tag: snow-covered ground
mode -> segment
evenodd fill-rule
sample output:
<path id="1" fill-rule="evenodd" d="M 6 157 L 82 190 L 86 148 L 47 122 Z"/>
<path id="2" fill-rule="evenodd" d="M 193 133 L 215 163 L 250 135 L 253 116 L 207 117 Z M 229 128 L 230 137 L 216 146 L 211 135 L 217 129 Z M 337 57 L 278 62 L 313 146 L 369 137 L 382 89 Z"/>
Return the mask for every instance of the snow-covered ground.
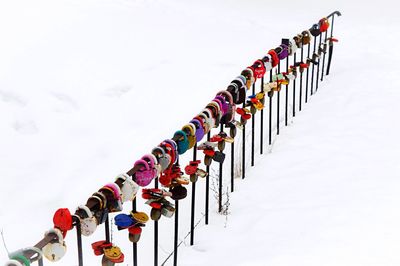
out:
<path id="1" fill-rule="evenodd" d="M 183 245 L 179 250 L 180 265 L 398 265 L 400 261 L 400 211 L 400 197 L 397 191 L 400 187 L 400 145 L 398 141 L 400 127 L 398 123 L 400 92 L 397 88 L 400 53 L 396 48 L 399 38 L 396 34 L 400 25 L 395 1 L 289 1 L 284 3 L 260 1 L 139 1 L 117 0 L 53 1 L 1 0 L 0 5 L 0 173 L 3 183 L 0 187 L 0 227 L 3 231 L 10 251 L 36 243 L 52 224 L 53 212 L 60 207 L 74 208 L 85 201 L 89 195 L 118 174 L 129 169 L 134 161 L 164 139 L 169 137 L 200 110 L 244 68 L 279 43 L 282 37 L 291 37 L 333 10 L 341 10 L 344 16 L 336 20 L 334 32 L 341 42 L 335 48 L 332 74 L 321 84 L 318 92 L 276 139 L 270 153 L 256 157 L 256 167 L 249 169 L 246 181 L 237 180 L 235 193 L 231 193 L 228 219 L 215 213 L 216 207 L 213 203 L 209 226 L 201 224 L 196 232 L 196 246 Z M 162 218 L 161 223 L 160 262 L 172 249 L 173 219 Z M 139 265 L 152 265 L 152 224 L 145 229 L 139 247 Z M 103 238 L 103 230 L 99 229 L 94 236 L 84 240 L 86 265 L 99 264 L 99 258 L 92 255 L 89 244 Z M 74 232 L 67 236 L 68 254 L 56 265 L 76 265 Z M 189 197 L 181 205 L 181 238 L 188 232 Z M 130 259 L 130 249 L 126 233 L 113 230 L 113 237 Z M 198 220 L 204 210 L 203 181 L 199 181 Z M 7 259 L 6 250 L 0 248 L 0 262 Z M 148 212 L 149 208 L 140 201 L 137 208 Z M 132 265 L 129 259 L 124 265 Z"/>

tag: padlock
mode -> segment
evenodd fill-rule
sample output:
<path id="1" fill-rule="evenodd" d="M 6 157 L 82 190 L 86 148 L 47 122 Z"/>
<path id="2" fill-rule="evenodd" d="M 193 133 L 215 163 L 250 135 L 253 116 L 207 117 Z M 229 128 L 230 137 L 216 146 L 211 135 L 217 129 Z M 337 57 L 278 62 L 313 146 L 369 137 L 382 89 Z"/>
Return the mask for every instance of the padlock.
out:
<path id="1" fill-rule="evenodd" d="M 173 206 L 170 202 L 169 204 L 165 204 L 161 210 L 161 214 L 166 217 L 169 218 L 170 218 L 174 215 L 175 211 L 174 204 Z"/>
<path id="2" fill-rule="evenodd" d="M 187 194 L 187 189 L 184 187 L 180 185 L 173 187 L 170 191 L 172 194 L 171 198 L 175 200 L 180 200 L 186 198 Z"/>
<path id="3" fill-rule="evenodd" d="M 213 157 L 211 158 L 215 161 L 221 163 L 223 163 L 225 159 L 225 154 L 220 151 L 215 151 L 215 153 Z"/>
<path id="4" fill-rule="evenodd" d="M 195 160 L 197 161 L 190 161 L 189 166 L 188 164 L 185 168 L 185 172 L 187 175 L 191 175 L 195 174 L 201 161 L 199 160 Z"/>
<path id="5" fill-rule="evenodd" d="M 330 21 L 326 18 L 322 18 L 319 22 L 319 27 L 321 32 L 326 32 L 328 29 L 330 25 L 329 22 Z"/>
<path id="6" fill-rule="evenodd" d="M 105 258 L 112 262 L 117 263 L 122 263 L 124 260 L 124 255 L 119 247 L 115 246 L 110 246 L 112 247 L 107 247 L 103 249 L 104 255 Z"/>
<path id="7" fill-rule="evenodd" d="M 225 148 L 225 141 L 224 140 L 219 142 L 218 143 L 218 150 L 222 152 Z"/>
<path id="8" fill-rule="evenodd" d="M 208 155 L 205 155 L 204 159 L 204 163 L 206 166 L 210 166 L 212 162 L 212 157 Z"/>
<path id="9" fill-rule="evenodd" d="M 309 29 L 309 33 L 310 32 L 312 36 L 316 37 L 316 36 L 320 35 L 321 31 L 320 32 L 319 24 L 315 24 Z"/>
<path id="10" fill-rule="evenodd" d="M 106 256 L 103 255 L 102 257 L 101 266 L 114 266 L 115 264 L 115 262 L 108 260 Z"/>
<path id="11" fill-rule="evenodd" d="M 95 215 L 96 218 L 99 222 L 99 224 L 102 224 L 107 221 L 108 217 L 108 213 L 109 213 L 108 209 L 104 209 L 97 214 L 99 215 L 96 215 L 97 213 Z"/>
<path id="12" fill-rule="evenodd" d="M 43 253 L 46 258 L 50 261 L 55 262 L 59 260 L 65 255 L 67 248 L 65 244 L 61 230 L 54 228 L 55 229 L 51 229 L 45 233 L 45 238 L 49 235 L 53 235 L 54 236 L 54 240 L 43 247 Z"/>
<path id="13" fill-rule="evenodd" d="M 142 228 L 138 226 L 133 226 L 128 229 L 129 233 L 129 240 L 133 243 L 137 243 L 140 239 L 141 234 L 142 230 Z"/>
<path id="14" fill-rule="evenodd" d="M 160 219 L 161 215 L 161 209 L 152 208 L 150 214 L 151 219 L 154 221 L 158 221 Z"/>
<path id="15" fill-rule="evenodd" d="M 98 223 L 98 222 L 93 214 L 88 207 L 84 205 L 80 205 L 77 209 L 76 213 L 78 214 L 77 217 L 79 218 L 80 222 L 81 230 L 81 234 L 85 236 L 89 236 L 94 233 L 97 227 Z"/>
<path id="16" fill-rule="evenodd" d="M 231 138 L 234 138 L 235 137 L 237 132 L 236 125 L 235 126 L 236 121 L 233 120 L 233 121 L 227 124 L 226 127 L 230 128 L 229 129 L 229 134 Z"/>
<path id="17" fill-rule="evenodd" d="M 250 106 L 250 112 L 252 115 L 256 114 L 257 110 L 254 106 L 251 101 L 249 102 Z"/>
<path id="18" fill-rule="evenodd" d="M 199 177 L 195 174 L 191 174 L 193 175 L 190 175 L 190 182 L 194 183 L 197 182 L 198 178 Z"/>

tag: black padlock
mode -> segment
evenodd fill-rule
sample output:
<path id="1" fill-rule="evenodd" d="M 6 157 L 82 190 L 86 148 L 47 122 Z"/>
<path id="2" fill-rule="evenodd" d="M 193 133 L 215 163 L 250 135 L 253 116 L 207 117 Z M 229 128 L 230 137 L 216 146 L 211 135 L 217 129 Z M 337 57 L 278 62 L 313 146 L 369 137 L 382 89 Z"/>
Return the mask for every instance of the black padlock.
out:
<path id="1" fill-rule="evenodd" d="M 232 138 L 236 138 L 235 137 L 237 133 L 237 130 L 235 125 L 233 123 L 232 126 L 230 128 L 230 135 Z"/>
<path id="2" fill-rule="evenodd" d="M 102 224 L 107 221 L 108 216 L 109 212 L 108 209 L 102 209 L 104 210 L 99 210 L 95 215 L 99 222 L 99 224 Z"/>
<path id="3" fill-rule="evenodd" d="M 224 150 L 225 146 L 225 141 L 221 141 L 219 142 L 218 143 L 218 150 L 222 152 Z"/>
<path id="4" fill-rule="evenodd" d="M 257 110 L 254 105 L 251 105 L 250 107 L 250 111 L 252 115 L 256 114 Z"/>
<path id="5" fill-rule="evenodd" d="M 215 151 L 215 153 L 213 157 L 213 160 L 220 163 L 223 163 L 225 159 L 225 154 L 219 151 Z"/>
<path id="6" fill-rule="evenodd" d="M 197 182 L 198 178 L 199 177 L 195 174 L 191 174 L 193 175 L 190 175 L 190 180 L 192 183 Z"/>
<path id="7" fill-rule="evenodd" d="M 207 155 L 205 155 L 204 159 L 204 163 L 206 166 L 210 166 L 212 162 L 212 157 L 211 157 Z"/>
<path id="8" fill-rule="evenodd" d="M 150 216 L 153 221 L 158 221 L 160 219 L 161 215 L 161 211 L 160 209 L 152 208 L 151 211 Z"/>
<path id="9" fill-rule="evenodd" d="M 242 116 L 240 119 L 240 124 L 242 125 L 246 125 L 247 121 L 245 118 L 244 120 Z M 271 95 L 271 97 L 272 97 L 272 96 Z"/>

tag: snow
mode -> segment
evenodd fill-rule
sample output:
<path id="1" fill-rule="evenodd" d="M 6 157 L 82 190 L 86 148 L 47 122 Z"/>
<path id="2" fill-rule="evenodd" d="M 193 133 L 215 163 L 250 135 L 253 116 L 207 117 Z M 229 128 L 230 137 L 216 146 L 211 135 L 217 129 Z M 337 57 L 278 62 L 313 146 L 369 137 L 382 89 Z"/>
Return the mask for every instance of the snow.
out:
<path id="1" fill-rule="evenodd" d="M 0 227 L 3 231 L 10 251 L 36 243 L 51 225 L 54 211 L 61 207 L 73 208 L 84 203 L 89 195 L 120 173 L 129 169 L 133 162 L 164 139 L 172 137 L 173 133 L 204 107 L 217 91 L 224 88 L 246 66 L 277 45 L 282 37 L 289 37 L 306 28 L 321 17 L 335 10 L 342 10 L 343 16 L 335 20 L 335 35 L 341 40 L 335 48 L 331 75 L 321 84 L 319 90 L 282 131 L 266 154 L 256 156 L 256 167 L 248 168 L 245 180 L 236 179 L 235 192 L 229 195 L 229 216 L 218 215 L 216 201 L 211 202 L 210 226 L 201 221 L 195 235 L 195 245 L 190 247 L 186 238 L 178 253 L 180 265 L 399 265 L 400 215 L 398 211 L 400 200 L 398 194 L 400 171 L 398 160 L 400 153 L 398 116 L 400 93 L 396 86 L 400 54 L 397 49 L 399 20 L 394 1 L 289 1 L 287 5 L 262 1 L 159 1 L 155 0 L 37 1 L 0 1 L 0 132 L 0 173 L 3 181 L 0 194 Z M 164 260 L 173 249 L 173 219 L 162 218 L 160 224 L 160 261 Z M 148 224 L 139 243 L 139 265 L 152 265 L 152 223 Z M 95 235 L 84 239 L 85 265 L 99 264 L 100 259 L 91 253 L 90 243 L 103 239 L 103 227 Z M 180 203 L 180 240 L 189 231 L 190 197 Z M 74 231 L 67 235 L 68 254 L 57 265 L 77 265 Z M 113 239 L 130 258 L 131 251 L 126 232 L 119 232 L 113 228 Z M 204 179 L 197 184 L 196 220 L 201 219 L 204 208 Z M 0 261 L 7 261 L 6 250 L 0 248 Z M 149 212 L 150 208 L 139 200 L 138 209 Z"/>

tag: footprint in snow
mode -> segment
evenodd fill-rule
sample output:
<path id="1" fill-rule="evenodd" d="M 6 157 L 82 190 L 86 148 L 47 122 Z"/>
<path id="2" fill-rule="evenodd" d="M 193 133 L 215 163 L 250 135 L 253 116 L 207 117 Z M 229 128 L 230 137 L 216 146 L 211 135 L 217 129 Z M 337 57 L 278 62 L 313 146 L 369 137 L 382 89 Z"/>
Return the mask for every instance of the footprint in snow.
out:
<path id="1" fill-rule="evenodd" d="M 106 90 L 105 93 L 108 97 L 118 97 L 118 98 L 132 90 L 132 87 L 126 86 L 117 86 Z"/>
<path id="2" fill-rule="evenodd" d="M 13 124 L 13 128 L 18 132 L 25 135 L 32 135 L 37 133 L 38 131 L 38 129 L 34 121 L 30 120 L 23 121 L 19 120 L 20 121 L 15 121 Z"/>
<path id="3" fill-rule="evenodd" d="M 56 110 L 56 111 L 63 112 L 75 110 L 79 109 L 79 107 L 77 103 L 74 99 L 69 96 L 65 94 L 55 92 L 51 92 L 52 96 L 55 98 L 60 102 L 61 102 L 61 105 L 57 105 Z"/>
<path id="4" fill-rule="evenodd" d="M 26 101 L 21 97 L 12 92 L 2 91 L 0 91 L 0 98 L 5 102 L 7 102 L 18 105 L 22 107 L 26 105 Z"/>

